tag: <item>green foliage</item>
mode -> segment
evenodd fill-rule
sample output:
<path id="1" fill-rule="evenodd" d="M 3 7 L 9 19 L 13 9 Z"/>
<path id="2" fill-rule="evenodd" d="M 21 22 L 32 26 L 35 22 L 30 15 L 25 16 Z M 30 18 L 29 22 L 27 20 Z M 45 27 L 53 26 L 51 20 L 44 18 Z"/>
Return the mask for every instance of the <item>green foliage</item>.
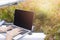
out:
<path id="1" fill-rule="evenodd" d="M 15 16 L 13 16 L 15 8 L 13 7 L 8 7 L 4 8 L 0 8 L 0 19 L 3 20 L 7 21 L 8 22 L 13 22 L 13 17 Z"/>

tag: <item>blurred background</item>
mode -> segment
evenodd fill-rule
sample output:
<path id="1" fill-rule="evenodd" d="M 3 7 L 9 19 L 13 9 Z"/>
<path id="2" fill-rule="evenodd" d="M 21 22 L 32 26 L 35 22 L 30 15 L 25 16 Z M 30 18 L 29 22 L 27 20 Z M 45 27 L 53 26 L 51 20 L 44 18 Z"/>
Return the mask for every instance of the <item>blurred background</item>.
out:
<path id="1" fill-rule="evenodd" d="M 46 40 L 60 40 L 60 0 L 27 0 L 23 2 L 18 3 L 20 4 L 10 6 L 6 6 L 2 8 L 0 8 L 0 20 L 4 20 L 8 22 L 9 23 L 13 22 L 14 16 L 13 16 L 15 9 L 17 9 L 29 11 L 33 11 L 35 14 L 34 13 L 34 18 L 33 25 L 35 26 L 34 29 L 35 32 L 42 32 L 46 34 L 47 35 L 45 39 Z"/>

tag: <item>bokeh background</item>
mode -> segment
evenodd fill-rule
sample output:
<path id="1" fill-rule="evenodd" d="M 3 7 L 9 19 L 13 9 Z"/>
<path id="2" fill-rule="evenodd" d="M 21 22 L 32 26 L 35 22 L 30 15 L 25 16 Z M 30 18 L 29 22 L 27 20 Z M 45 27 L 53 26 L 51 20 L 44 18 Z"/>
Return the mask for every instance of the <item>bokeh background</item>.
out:
<path id="1" fill-rule="evenodd" d="M 0 19 L 3 20 L 7 21 L 8 22 L 13 22 L 14 16 L 13 17 L 15 9 L 17 9 L 29 11 L 33 11 L 35 14 L 34 13 L 34 18 L 33 25 L 35 26 L 34 29 L 35 32 L 42 32 L 46 34 L 47 35 L 45 39 L 46 40 L 60 40 L 60 0 L 27 0 L 23 2 L 21 2 L 17 5 L 8 6 L 6 7 L 0 8 Z"/>

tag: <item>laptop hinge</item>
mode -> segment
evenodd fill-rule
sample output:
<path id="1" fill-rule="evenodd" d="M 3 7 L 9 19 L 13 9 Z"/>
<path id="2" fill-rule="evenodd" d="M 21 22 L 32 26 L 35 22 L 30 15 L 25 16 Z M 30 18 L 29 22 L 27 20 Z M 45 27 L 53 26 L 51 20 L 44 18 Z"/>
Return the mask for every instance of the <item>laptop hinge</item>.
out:
<path id="1" fill-rule="evenodd" d="M 30 31 L 29 35 L 33 35 L 32 34 L 34 31 L 34 27 L 36 26 L 32 26 L 31 33 Z"/>

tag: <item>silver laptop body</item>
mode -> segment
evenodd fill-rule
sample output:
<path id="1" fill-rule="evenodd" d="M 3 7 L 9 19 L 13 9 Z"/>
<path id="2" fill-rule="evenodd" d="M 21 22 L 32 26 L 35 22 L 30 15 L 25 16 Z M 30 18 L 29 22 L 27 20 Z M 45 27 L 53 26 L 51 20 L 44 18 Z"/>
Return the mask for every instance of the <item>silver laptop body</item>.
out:
<path id="1" fill-rule="evenodd" d="M 30 11 L 28 11 L 20 10 L 16 9 L 14 15 L 14 23 L 13 23 L 15 27 L 19 27 L 23 32 L 22 32 L 13 38 L 14 39 L 19 39 L 26 35 L 27 34 L 31 32 L 32 28 L 33 21 L 33 17 L 34 13 Z"/>

